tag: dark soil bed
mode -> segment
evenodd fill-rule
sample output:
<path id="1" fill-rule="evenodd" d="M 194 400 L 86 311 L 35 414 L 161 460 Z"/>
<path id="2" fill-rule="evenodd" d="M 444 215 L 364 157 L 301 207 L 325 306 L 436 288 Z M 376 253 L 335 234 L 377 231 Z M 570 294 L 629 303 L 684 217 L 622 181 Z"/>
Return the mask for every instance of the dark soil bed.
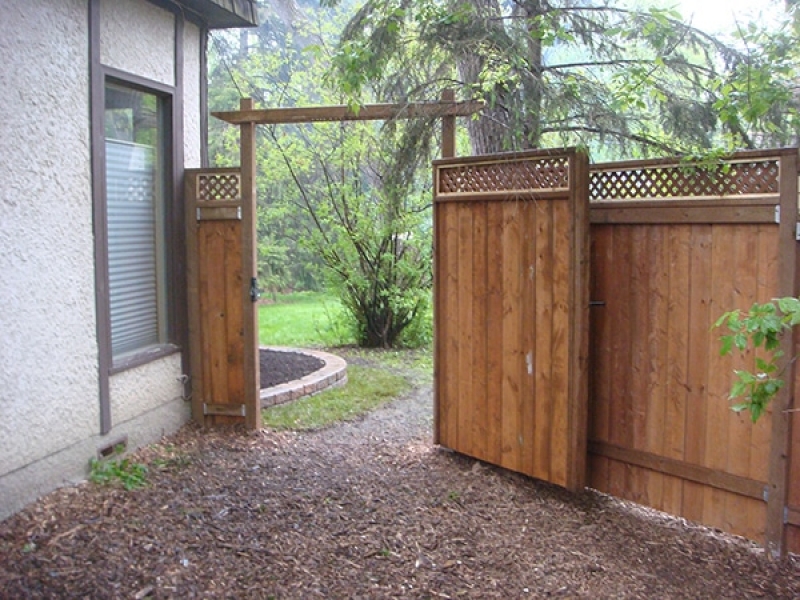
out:
<path id="1" fill-rule="evenodd" d="M 260 349 L 259 353 L 260 365 L 260 388 L 262 389 L 299 379 L 316 371 L 325 366 L 325 362 L 317 357 L 301 353 Z"/>
<path id="2" fill-rule="evenodd" d="M 412 393 L 358 421 L 307 433 L 204 431 L 189 426 L 163 443 L 134 454 L 131 460 L 149 465 L 150 486 L 131 491 L 88 484 L 56 491 L 0 525 L 0 598 L 281 598 L 659 598 L 800 598 L 800 565 L 796 558 L 772 562 L 752 543 L 590 491 L 576 495 L 432 446 L 432 397 L 430 384 L 417 379 Z"/>

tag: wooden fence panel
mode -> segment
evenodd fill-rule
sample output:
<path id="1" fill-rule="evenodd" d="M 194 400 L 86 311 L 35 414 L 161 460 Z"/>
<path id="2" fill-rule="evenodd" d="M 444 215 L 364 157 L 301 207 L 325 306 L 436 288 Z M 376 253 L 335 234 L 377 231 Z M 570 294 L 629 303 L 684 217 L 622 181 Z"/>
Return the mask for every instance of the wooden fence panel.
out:
<path id="1" fill-rule="evenodd" d="M 591 487 L 631 500 L 769 544 L 776 535 L 768 533 L 776 524 L 766 501 L 769 492 L 778 495 L 785 475 L 771 467 L 780 439 L 774 428 L 789 430 L 785 417 L 769 415 L 753 426 L 748 415 L 731 412 L 728 397 L 736 368 L 754 369 L 754 356 L 719 357 L 719 331 L 711 332 L 712 323 L 725 311 L 771 300 L 787 289 L 781 269 L 785 267 L 786 224 L 779 224 L 781 213 L 794 223 L 797 217 L 796 150 L 738 155 L 729 168 L 715 174 L 662 161 L 595 166 L 592 173 L 591 237 L 592 259 L 591 299 L 597 304 L 592 310 L 589 421 L 589 478 Z M 790 516 L 792 501 L 800 507 L 800 484 L 789 489 Z M 795 172 L 795 190 L 788 189 L 786 170 Z M 800 436 L 795 432 L 793 440 L 800 457 Z M 798 545 L 800 536 L 792 531 L 790 542 Z"/>
<path id="2" fill-rule="evenodd" d="M 585 155 L 569 151 L 440 161 L 435 164 L 435 204 L 436 386 L 435 436 L 437 442 L 464 454 L 573 489 L 584 487 L 585 469 L 588 319 L 588 262 L 587 169 Z"/>

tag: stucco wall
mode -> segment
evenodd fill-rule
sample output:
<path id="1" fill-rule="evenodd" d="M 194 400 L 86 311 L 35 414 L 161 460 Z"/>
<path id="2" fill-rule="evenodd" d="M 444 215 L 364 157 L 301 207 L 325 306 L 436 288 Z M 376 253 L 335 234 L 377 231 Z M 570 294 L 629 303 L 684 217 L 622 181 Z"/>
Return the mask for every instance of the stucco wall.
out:
<path id="1" fill-rule="evenodd" d="M 201 41 L 201 33 L 198 27 L 190 23 L 186 23 L 184 34 L 184 75 L 183 79 L 184 89 L 184 141 L 185 163 L 186 168 L 201 168 L 201 139 L 200 82 L 206 75 L 200 72 Z"/>
<path id="2" fill-rule="evenodd" d="M 88 109 L 87 5 L 85 0 L 6 0 L 0 22 L 0 56 L 4 57 L 0 73 L 0 87 L 3 91 L 3 115 L 0 138 L 0 169 L 4 174 L 0 194 L 0 421 L 0 476 L 65 447 L 72 446 L 96 432 L 99 418 L 94 280 L 94 262 Z"/>
<path id="3" fill-rule="evenodd" d="M 174 16 L 169 12 L 143 0 L 102 0 L 100 26 L 101 32 L 101 62 L 106 65 L 168 85 L 174 85 Z"/>
<path id="4" fill-rule="evenodd" d="M 126 437 L 130 449 L 149 443 L 178 428 L 189 419 L 189 405 L 182 398 L 180 353 L 116 374 L 110 378 L 112 430 L 107 436 L 100 436 L 99 394 L 89 113 L 88 0 L 5 0 L 0 28 L 0 86 L 4 91 L 4 117 L 0 124 L 0 167 L 6 175 L 0 190 L 0 498 L 0 520 L 57 486 L 86 478 L 89 460 L 98 450 Z M 174 84 L 174 15 L 143 0 L 101 0 L 101 58 L 108 66 L 169 85 Z M 184 149 L 187 166 L 200 166 L 199 29 L 187 22 L 184 36 L 185 134 Z"/>

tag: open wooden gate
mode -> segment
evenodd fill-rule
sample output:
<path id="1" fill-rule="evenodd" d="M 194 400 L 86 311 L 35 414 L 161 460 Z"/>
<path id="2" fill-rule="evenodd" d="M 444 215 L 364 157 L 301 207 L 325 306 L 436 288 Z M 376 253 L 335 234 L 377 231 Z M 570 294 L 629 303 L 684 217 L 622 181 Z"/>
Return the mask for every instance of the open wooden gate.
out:
<path id="1" fill-rule="evenodd" d="M 435 442 L 479 459 L 575 490 L 584 488 L 586 455 L 588 325 L 588 159 L 583 153 L 568 150 L 442 160 L 434 162 L 435 276 Z"/>
<path id="2" fill-rule="evenodd" d="M 257 342 L 255 295 L 255 280 L 245 275 L 253 272 L 246 265 L 248 243 L 245 234 L 252 220 L 244 210 L 242 194 L 242 175 L 240 169 L 194 169 L 186 171 L 185 178 L 187 213 L 188 281 L 193 417 L 201 425 L 210 425 L 243 422 L 256 427 L 259 416 Z"/>

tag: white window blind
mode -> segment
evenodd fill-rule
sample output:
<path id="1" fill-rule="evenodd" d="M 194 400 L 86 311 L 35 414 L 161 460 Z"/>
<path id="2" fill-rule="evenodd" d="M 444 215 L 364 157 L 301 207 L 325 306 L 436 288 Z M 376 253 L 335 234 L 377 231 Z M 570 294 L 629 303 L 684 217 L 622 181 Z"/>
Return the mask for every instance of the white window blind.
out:
<path id="1" fill-rule="evenodd" d="M 106 140 L 106 171 L 109 278 L 112 354 L 116 356 L 160 342 L 158 290 L 157 223 L 156 214 L 158 207 L 156 192 L 156 149 L 150 146 L 115 140 Z"/>

